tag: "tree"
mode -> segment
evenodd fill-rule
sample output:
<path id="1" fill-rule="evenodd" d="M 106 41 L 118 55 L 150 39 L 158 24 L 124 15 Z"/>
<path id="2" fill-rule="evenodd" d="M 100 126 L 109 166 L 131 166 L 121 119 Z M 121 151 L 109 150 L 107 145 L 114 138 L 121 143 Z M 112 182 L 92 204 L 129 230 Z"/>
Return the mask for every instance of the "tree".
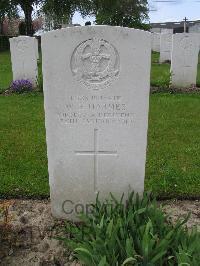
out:
<path id="1" fill-rule="evenodd" d="M 16 17 L 18 17 L 17 6 L 12 4 L 13 3 L 9 0 L 1 0 L 0 3 L 0 34 L 3 34 L 3 22 L 6 16 L 9 18 Z"/>
<path id="2" fill-rule="evenodd" d="M 145 20 L 148 20 L 148 0 L 93 0 L 89 1 L 83 1 L 82 5 L 82 9 L 80 8 L 82 15 L 88 15 L 88 14 L 96 16 L 96 24 L 100 24 L 118 26 L 128 27 L 141 28 L 145 28 L 146 26 L 144 23 Z"/>
<path id="3" fill-rule="evenodd" d="M 31 36 L 33 35 L 32 16 L 32 14 L 34 9 L 34 5 L 38 5 L 40 3 L 44 1 L 40 0 L 11 0 L 13 6 L 17 6 L 19 5 L 23 11 L 25 16 L 26 34 L 26 35 Z"/>
<path id="4" fill-rule="evenodd" d="M 58 24 L 71 23 L 72 19 L 73 16 L 76 10 L 79 10 L 80 4 L 84 0 L 44 0 L 43 6 L 42 9 L 43 13 L 48 17 L 53 20 L 55 25 L 54 24 L 55 28 L 57 23 L 58 26 Z"/>

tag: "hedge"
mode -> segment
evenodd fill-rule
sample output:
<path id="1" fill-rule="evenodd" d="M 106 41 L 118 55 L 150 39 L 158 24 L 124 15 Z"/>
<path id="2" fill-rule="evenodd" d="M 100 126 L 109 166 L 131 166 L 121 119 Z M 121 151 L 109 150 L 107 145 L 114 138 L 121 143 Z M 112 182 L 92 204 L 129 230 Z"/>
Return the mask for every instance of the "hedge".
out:
<path id="1" fill-rule="evenodd" d="M 8 36 L 0 35 L 0 51 L 9 50 L 10 46 L 9 42 L 9 38 L 12 38 L 12 36 Z"/>

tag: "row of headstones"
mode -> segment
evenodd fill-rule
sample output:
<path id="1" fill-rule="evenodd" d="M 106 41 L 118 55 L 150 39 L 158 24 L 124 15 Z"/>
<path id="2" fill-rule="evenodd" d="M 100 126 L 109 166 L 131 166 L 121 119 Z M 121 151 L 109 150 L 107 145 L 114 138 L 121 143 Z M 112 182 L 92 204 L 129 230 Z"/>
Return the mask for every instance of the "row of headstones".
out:
<path id="1" fill-rule="evenodd" d="M 179 33 L 175 34 L 169 33 L 151 33 L 151 40 L 152 50 L 160 53 L 160 57 L 159 62 L 163 63 L 167 61 L 171 61 L 171 83 L 173 87 L 188 87 L 192 85 L 196 85 L 197 72 L 198 58 L 200 47 L 200 34 L 196 33 Z"/>
<path id="2" fill-rule="evenodd" d="M 151 33 L 151 40 L 152 50 L 155 51 L 160 52 L 160 63 L 171 61 L 171 82 L 173 87 L 188 87 L 192 85 L 196 85 L 197 70 L 200 39 L 200 34 L 190 33 L 182 33 L 178 34 L 164 33 L 161 34 L 157 33 Z M 11 57 L 12 61 L 13 79 L 30 79 L 35 86 L 37 82 L 38 71 L 37 69 L 38 49 L 38 44 L 37 39 L 30 37 L 25 37 L 20 36 L 15 38 L 10 39 Z"/>

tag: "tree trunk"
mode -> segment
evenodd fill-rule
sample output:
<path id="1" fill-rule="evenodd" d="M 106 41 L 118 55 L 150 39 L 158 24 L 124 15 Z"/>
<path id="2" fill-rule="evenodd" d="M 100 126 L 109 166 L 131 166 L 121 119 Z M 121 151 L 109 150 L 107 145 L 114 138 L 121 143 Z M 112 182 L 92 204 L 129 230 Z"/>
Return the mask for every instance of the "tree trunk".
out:
<path id="1" fill-rule="evenodd" d="M 24 4 L 26 5 L 21 6 L 24 12 L 25 16 L 26 31 L 26 35 L 29 36 L 33 36 L 33 32 L 32 19 L 32 14 L 33 8 L 31 4 L 29 3 Z"/>
<path id="2" fill-rule="evenodd" d="M 0 20 L 0 35 L 4 35 L 3 26 L 4 21 L 4 17 L 1 17 Z"/>

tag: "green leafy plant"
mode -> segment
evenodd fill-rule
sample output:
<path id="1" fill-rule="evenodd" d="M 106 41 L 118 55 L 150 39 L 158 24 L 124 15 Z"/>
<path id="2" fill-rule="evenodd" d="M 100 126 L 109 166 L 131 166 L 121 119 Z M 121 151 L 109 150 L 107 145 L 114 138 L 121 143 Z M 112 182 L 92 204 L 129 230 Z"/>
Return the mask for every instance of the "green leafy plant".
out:
<path id="1" fill-rule="evenodd" d="M 93 206 L 93 212 L 88 215 L 81 215 L 81 219 L 82 223 L 76 224 L 67 223 L 66 229 L 70 236 L 64 240 L 67 246 L 71 248 L 74 252 L 74 256 L 85 265 L 111 266 L 118 265 L 178 265 L 198 265 L 198 261 L 200 256 L 200 233 L 194 230 L 189 234 L 184 225 L 187 222 L 188 216 L 183 221 L 179 220 L 174 226 L 169 220 L 169 218 L 165 215 L 160 207 L 158 207 L 156 201 L 151 199 L 150 195 L 146 194 L 141 198 L 133 193 L 131 193 L 124 205 L 123 196 L 119 202 L 111 195 L 110 199 L 101 203 L 97 197 L 96 202 Z"/>

